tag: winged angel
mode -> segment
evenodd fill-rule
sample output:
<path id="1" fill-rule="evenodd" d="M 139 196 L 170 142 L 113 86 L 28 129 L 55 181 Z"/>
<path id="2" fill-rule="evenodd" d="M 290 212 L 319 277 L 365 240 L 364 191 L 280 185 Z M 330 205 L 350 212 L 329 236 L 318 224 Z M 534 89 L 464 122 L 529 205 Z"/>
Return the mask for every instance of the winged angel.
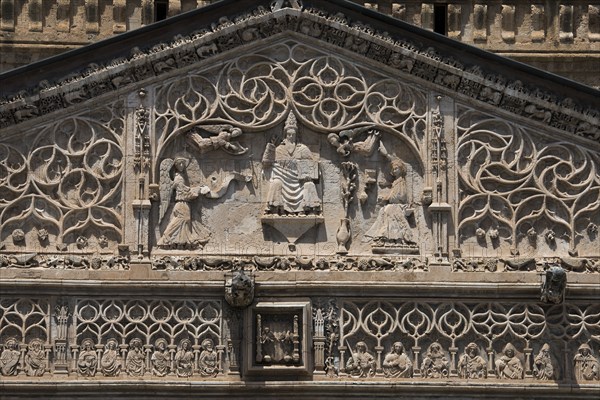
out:
<path id="1" fill-rule="evenodd" d="M 160 171 L 160 222 L 164 219 L 173 202 L 169 221 L 162 236 L 157 243 L 159 247 L 177 249 L 185 249 L 202 248 L 209 240 L 211 233 L 201 222 L 192 218 L 191 203 L 201 196 L 214 199 L 222 197 L 227 191 L 232 181 L 236 180 L 246 182 L 250 181 L 251 177 L 236 173 L 230 173 L 224 178 L 220 187 L 214 188 L 205 185 L 191 186 L 187 174 L 187 168 L 190 163 L 190 158 L 186 154 L 173 159 L 167 158 L 161 162 Z M 195 131 L 188 133 L 188 138 L 201 153 L 220 148 L 227 149 L 234 154 L 242 154 L 246 150 L 236 143 L 230 143 L 229 140 L 238 132 L 226 130 L 219 130 L 217 137 L 204 139 Z"/>

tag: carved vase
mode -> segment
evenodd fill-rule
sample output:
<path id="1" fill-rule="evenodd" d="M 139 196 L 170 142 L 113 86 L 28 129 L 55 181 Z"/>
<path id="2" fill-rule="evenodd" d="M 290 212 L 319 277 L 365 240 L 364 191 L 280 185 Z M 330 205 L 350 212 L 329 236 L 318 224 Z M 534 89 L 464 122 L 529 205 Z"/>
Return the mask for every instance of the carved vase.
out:
<path id="1" fill-rule="evenodd" d="M 350 238 L 350 234 L 349 219 L 347 218 L 343 218 L 338 229 L 336 236 L 338 247 L 337 254 L 347 254 L 348 250 L 346 246 Z"/>

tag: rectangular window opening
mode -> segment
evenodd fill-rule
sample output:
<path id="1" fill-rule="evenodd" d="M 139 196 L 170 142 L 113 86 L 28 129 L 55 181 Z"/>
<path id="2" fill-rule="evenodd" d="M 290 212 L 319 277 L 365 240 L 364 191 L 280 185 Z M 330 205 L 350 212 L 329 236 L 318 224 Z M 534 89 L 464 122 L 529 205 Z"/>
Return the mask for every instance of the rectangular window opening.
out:
<path id="1" fill-rule="evenodd" d="M 447 36 L 447 21 L 448 17 L 447 6 L 446 4 L 438 4 L 434 6 L 434 32 Z"/>
<path id="2" fill-rule="evenodd" d="M 167 18 L 169 3 L 168 5 L 168 1 L 160 0 L 155 0 L 154 5 L 154 13 L 155 21 L 159 21 L 163 20 Z"/>

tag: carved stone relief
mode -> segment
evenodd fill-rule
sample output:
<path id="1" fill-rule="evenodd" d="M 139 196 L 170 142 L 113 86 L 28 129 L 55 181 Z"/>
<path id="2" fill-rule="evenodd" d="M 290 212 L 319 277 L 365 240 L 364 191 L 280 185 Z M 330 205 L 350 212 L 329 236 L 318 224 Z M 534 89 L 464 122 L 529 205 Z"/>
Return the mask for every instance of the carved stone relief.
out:
<path id="1" fill-rule="evenodd" d="M 517 256 L 523 257 L 552 255 L 571 256 L 598 256 L 597 236 L 594 227 L 599 224 L 600 190 L 599 160 L 596 153 L 576 144 L 544 139 L 531 131 L 510 123 L 469 110 L 460 110 L 457 153 L 459 185 L 462 194 L 458 213 L 459 217 L 458 228 L 461 247 L 469 246 L 470 253 L 483 251 L 487 255 L 496 254 L 502 257 Z"/>

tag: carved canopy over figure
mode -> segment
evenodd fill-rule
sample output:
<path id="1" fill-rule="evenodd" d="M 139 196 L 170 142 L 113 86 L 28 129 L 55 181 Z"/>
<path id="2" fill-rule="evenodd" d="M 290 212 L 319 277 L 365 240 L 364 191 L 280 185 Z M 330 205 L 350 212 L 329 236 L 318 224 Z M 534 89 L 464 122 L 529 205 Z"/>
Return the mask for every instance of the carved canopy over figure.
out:
<path id="1" fill-rule="evenodd" d="M 8 376 L 17 375 L 19 371 L 19 366 L 20 352 L 18 349 L 18 343 L 15 339 L 11 338 L 6 340 L 2 353 L 0 356 L 0 371 L 3 376 Z"/>
<path id="2" fill-rule="evenodd" d="M 388 190 L 379 196 L 378 200 L 382 206 L 375 221 L 369 230 L 365 233 L 365 237 L 372 238 L 376 245 L 394 245 L 416 247 L 412 232 L 407 219 L 408 207 L 408 192 L 405 178 L 407 171 L 405 163 L 397 157 L 388 155 L 384 147 L 380 147 L 380 152 L 390 160 L 391 172 L 393 179 L 391 186 Z"/>
<path id="3" fill-rule="evenodd" d="M 97 355 L 95 350 L 93 341 L 90 339 L 85 339 L 82 343 L 80 352 L 78 357 L 77 364 L 79 374 L 82 376 L 92 377 L 95 376 L 97 368 Z"/>
<path id="4" fill-rule="evenodd" d="M 460 378 L 475 379 L 481 379 L 487 377 L 486 362 L 479 354 L 479 348 L 476 343 L 471 342 L 466 346 L 464 354 L 460 358 L 458 364 L 458 374 Z"/>
<path id="5" fill-rule="evenodd" d="M 409 358 L 405 353 L 403 344 L 400 342 L 395 342 L 392 346 L 392 348 L 389 353 L 385 357 L 383 363 L 383 370 L 386 377 L 393 378 L 407 378 L 412 377 L 412 364 Z"/>
<path id="6" fill-rule="evenodd" d="M 580 381 L 585 380 L 589 381 L 598 379 L 600 376 L 600 364 L 593 354 L 592 350 L 588 344 L 584 343 L 578 348 L 578 352 L 574 358 L 574 367 L 575 379 Z"/>
<path id="7" fill-rule="evenodd" d="M 362 377 L 375 376 L 376 364 L 374 357 L 368 352 L 368 348 L 365 342 L 359 341 L 356 345 L 356 349 L 355 351 L 348 360 L 346 364 L 346 372 L 353 376 Z"/>
<path id="8" fill-rule="evenodd" d="M 118 351 L 118 342 L 114 339 L 109 339 L 105 346 L 104 352 L 101 361 L 101 370 L 104 376 L 110 377 L 114 377 L 119 375 L 122 367 Z"/>
<path id="9" fill-rule="evenodd" d="M 503 355 L 495 362 L 496 367 L 496 371 L 497 377 L 501 378 L 510 379 L 523 379 L 523 366 L 521 361 L 516 355 L 516 349 L 511 343 L 507 343 L 504 348 L 502 352 Z"/>
<path id="10" fill-rule="evenodd" d="M 209 230 L 199 221 L 194 220 L 192 216 L 191 202 L 201 196 L 209 198 L 219 198 L 226 193 L 230 183 L 235 179 L 246 181 L 250 179 L 236 173 L 232 173 L 225 177 L 220 188 L 213 190 L 207 185 L 191 186 L 186 172 L 189 164 L 189 158 L 185 156 L 179 156 L 174 160 L 168 159 L 162 160 L 160 174 L 160 190 L 161 194 L 160 219 L 162 220 L 166 215 L 174 193 L 174 203 L 169 221 L 161 237 L 157 243 L 159 247 L 182 249 L 202 248 L 208 241 L 211 234 Z"/>
<path id="11" fill-rule="evenodd" d="M 40 376 L 44 375 L 46 369 L 47 363 L 47 359 L 43 343 L 40 339 L 34 339 L 29 343 L 27 353 L 25 356 L 25 360 L 26 372 L 28 376 Z"/>
<path id="12" fill-rule="evenodd" d="M 284 126 L 285 138 L 277 147 L 274 143 L 267 143 L 262 160 L 265 170 L 270 171 L 270 185 L 267 200 L 266 214 L 296 215 L 321 214 L 321 200 L 317 192 L 315 184 L 319 177 L 318 163 L 314 158 L 309 148 L 305 145 L 297 142 L 298 127 L 295 115 L 290 111 Z"/>

